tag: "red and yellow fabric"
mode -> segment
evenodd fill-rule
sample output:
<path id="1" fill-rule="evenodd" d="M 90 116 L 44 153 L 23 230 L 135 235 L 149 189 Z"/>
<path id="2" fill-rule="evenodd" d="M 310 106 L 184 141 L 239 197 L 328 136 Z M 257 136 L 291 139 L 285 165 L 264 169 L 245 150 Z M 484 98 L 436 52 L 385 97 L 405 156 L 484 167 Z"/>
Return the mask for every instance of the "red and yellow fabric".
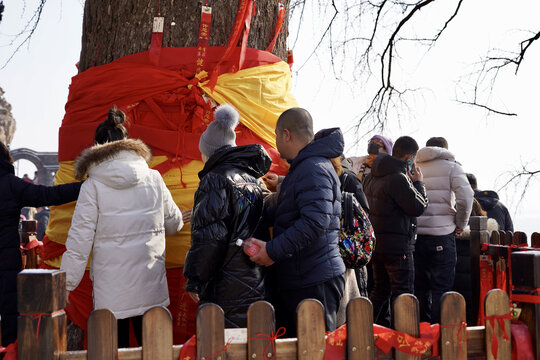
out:
<path id="1" fill-rule="evenodd" d="M 217 104 L 228 102 L 237 108 L 241 116 L 241 123 L 237 129 L 237 144 L 260 143 L 266 148 L 273 160 L 271 171 L 281 174 L 286 173 L 287 167 L 275 149 L 274 129 L 278 116 L 285 110 L 298 104 L 290 92 L 290 71 L 288 65 L 272 54 L 254 49 L 246 49 L 245 68 L 234 73 L 228 73 L 234 64 L 226 61 L 221 64 L 222 72 L 218 77 L 213 91 L 207 87 L 206 72 L 195 74 L 196 48 L 162 48 L 159 66 L 149 65 L 146 53 L 135 54 L 121 58 L 109 64 L 92 68 L 72 78 L 65 116 L 59 132 L 59 156 L 60 164 L 55 183 L 60 184 L 74 181 L 74 160 L 84 148 L 92 145 L 94 129 L 104 119 L 109 108 L 115 104 L 128 114 L 130 136 L 141 139 L 151 146 L 155 156 L 150 166 L 159 169 L 176 202 L 181 208 L 188 209 L 192 207 L 193 196 L 199 181 L 197 174 L 202 168 L 198 146 L 199 137 L 212 119 L 204 118 L 205 111 L 211 106 L 204 98 L 211 97 Z M 51 208 L 51 217 L 47 231 L 49 243 L 45 250 L 48 254 L 62 252 L 55 244 L 63 245 L 66 240 L 75 203 Z M 167 267 L 182 266 L 189 244 L 189 227 L 176 236 L 167 237 Z M 207 52 L 207 61 L 210 67 L 216 64 L 222 52 L 220 47 L 208 47 Z M 59 267 L 61 258 L 45 256 L 47 265 Z"/>

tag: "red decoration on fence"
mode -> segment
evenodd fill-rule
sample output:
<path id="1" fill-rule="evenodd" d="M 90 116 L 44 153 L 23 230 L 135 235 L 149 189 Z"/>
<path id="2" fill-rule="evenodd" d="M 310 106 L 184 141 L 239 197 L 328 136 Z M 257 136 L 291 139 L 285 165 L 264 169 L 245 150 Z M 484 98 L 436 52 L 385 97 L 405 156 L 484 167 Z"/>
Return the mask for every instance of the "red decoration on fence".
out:
<path id="1" fill-rule="evenodd" d="M 495 333 L 495 320 L 497 320 L 499 327 L 503 329 L 503 338 L 506 340 L 510 340 L 505 325 L 504 320 L 512 318 L 510 313 L 505 315 L 496 315 L 485 317 L 486 323 L 486 327 L 488 323 L 489 323 Z M 492 338 L 491 349 L 494 359 L 497 359 L 498 353 L 498 337 L 494 335 Z"/>
<path id="2" fill-rule="evenodd" d="M 483 325 L 485 321 L 484 303 L 483 299 L 486 297 L 488 292 L 493 289 L 493 262 L 490 255 L 480 255 L 480 296 L 478 318 L 477 325 Z"/>

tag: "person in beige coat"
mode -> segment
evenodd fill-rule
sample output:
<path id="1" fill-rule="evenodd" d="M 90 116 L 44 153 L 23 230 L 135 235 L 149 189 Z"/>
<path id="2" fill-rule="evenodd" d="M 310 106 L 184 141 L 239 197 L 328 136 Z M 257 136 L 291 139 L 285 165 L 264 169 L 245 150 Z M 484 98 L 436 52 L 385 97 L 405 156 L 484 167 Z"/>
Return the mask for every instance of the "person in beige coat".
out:
<path id="1" fill-rule="evenodd" d="M 165 234 L 177 234 L 184 224 L 181 213 L 158 172 L 149 168 L 148 163 L 152 157 L 149 147 L 139 140 L 127 138 L 127 133 L 122 124 L 125 118 L 122 112 L 113 108 L 109 113 L 108 119 L 97 128 L 95 136 L 96 145 L 85 150 L 75 162 L 76 178 L 82 179 L 87 173 L 88 177 L 82 186 L 73 216 L 60 269 L 66 271 L 67 291 L 74 290 L 82 279 L 91 251 L 90 276 L 93 281 L 93 291 L 94 309 L 110 309 L 118 320 L 119 347 L 129 346 L 129 318 L 133 318 L 134 329 L 140 345 L 141 314 L 153 307 L 169 305 L 169 300 L 165 264 Z"/>
<path id="2" fill-rule="evenodd" d="M 430 321 L 436 324 L 440 319 L 440 299 L 444 292 L 451 290 L 454 282 L 456 259 L 456 251 L 455 236 L 459 236 L 467 225 L 473 204 L 473 192 L 469 184 L 464 171 L 453 155 L 448 149 L 448 142 L 442 137 L 428 139 L 425 147 L 418 151 L 416 159 L 418 165 L 422 171 L 429 201 L 428 207 L 418 219 L 417 240 L 415 247 L 415 294 L 419 301 L 421 321 Z"/>

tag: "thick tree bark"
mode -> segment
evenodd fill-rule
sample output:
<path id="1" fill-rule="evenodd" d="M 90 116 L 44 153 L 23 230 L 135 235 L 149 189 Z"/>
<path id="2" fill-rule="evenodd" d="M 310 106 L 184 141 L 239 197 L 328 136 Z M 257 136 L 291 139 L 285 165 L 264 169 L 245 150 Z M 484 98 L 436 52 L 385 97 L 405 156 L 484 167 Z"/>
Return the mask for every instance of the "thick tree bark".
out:
<path id="1" fill-rule="evenodd" d="M 106 64 L 120 57 L 148 50 L 151 38 L 153 19 L 160 12 L 165 19 L 163 46 L 182 47 L 197 45 L 198 34 L 201 12 L 201 6 L 207 4 L 212 7 L 212 19 L 209 46 L 222 46 L 227 43 L 235 18 L 239 0 L 211 0 L 207 1 L 169 0 L 86 0 L 84 13 L 82 43 L 79 71 L 82 72 L 91 67 Z M 254 2 L 255 8 L 251 23 L 251 28 L 247 47 L 265 49 L 271 41 L 278 15 L 278 0 L 258 0 Z M 283 31 L 279 36 L 274 49 L 274 54 L 286 60 L 286 40 L 288 24 L 288 8 L 289 0 L 283 0 L 287 10 L 283 24 Z"/>

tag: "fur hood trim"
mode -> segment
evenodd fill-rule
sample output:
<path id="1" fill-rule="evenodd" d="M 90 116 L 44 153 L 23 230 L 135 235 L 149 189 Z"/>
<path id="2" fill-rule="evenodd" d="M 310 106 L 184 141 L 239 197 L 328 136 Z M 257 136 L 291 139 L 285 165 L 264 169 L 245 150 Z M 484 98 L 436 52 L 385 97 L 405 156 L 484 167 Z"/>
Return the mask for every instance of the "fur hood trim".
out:
<path id="1" fill-rule="evenodd" d="M 75 179 L 82 180 L 90 167 L 94 165 L 110 159 L 117 155 L 120 151 L 132 151 L 143 158 L 148 164 L 152 158 L 152 153 L 149 147 L 142 141 L 138 139 L 126 139 L 93 146 L 84 150 L 81 154 L 75 161 Z"/>

